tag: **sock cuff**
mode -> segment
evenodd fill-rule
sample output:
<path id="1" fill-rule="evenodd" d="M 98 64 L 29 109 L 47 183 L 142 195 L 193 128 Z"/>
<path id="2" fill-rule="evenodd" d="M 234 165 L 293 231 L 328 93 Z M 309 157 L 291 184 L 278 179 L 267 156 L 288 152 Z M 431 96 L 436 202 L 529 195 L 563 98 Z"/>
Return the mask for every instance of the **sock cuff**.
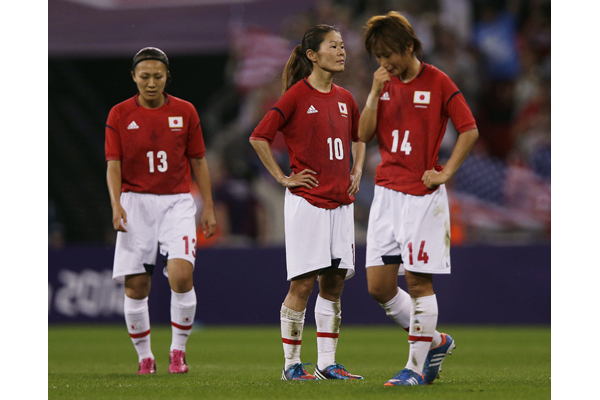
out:
<path id="1" fill-rule="evenodd" d="M 286 319 L 291 321 L 295 321 L 299 322 L 304 321 L 305 315 L 306 310 L 301 311 L 296 311 L 289 308 L 282 304 L 280 315 L 282 319 Z"/>
<path id="2" fill-rule="evenodd" d="M 171 290 L 171 305 L 173 305 L 182 308 L 192 307 L 197 304 L 196 293 L 193 287 L 191 290 L 185 293 L 178 293 Z"/>
<path id="3" fill-rule="evenodd" d="M 414 311 L 420 314 L 433 315 L 438 315 L 438 307 L 436 295 L 435 295 L 421 297 L 417 298 L 411 298 L 412 302 Z"/>
<path id="4" fill-rule="evenodd" d="M 385 303 L 380 303 L 381 306 L 386 310 L 390 308 L 394 305 L 399 303 L 403 303 L 407 301 L 410 301 L 410 295 L 399 287 L 398 286 L 398 291 L 397 293 L 392 299 Z"/>
<path id="5" fill-rule="evenodd" d="M 135 314 L 144 312 L 148 310 L 148 296 L 142 299 L 135 299 L 129 298 L 126 294 L 124 297 L 124 310 L 129 313 L 133 313 Z"/>
<path id="6" fill-rule="evenodd" d="M 315 305 L 315 312 L 323 315 L 332 316 L 337 316 L 341 315 L 341 300 L 334 302 L 325 299 L 319 295 L 317 298 Z"/>

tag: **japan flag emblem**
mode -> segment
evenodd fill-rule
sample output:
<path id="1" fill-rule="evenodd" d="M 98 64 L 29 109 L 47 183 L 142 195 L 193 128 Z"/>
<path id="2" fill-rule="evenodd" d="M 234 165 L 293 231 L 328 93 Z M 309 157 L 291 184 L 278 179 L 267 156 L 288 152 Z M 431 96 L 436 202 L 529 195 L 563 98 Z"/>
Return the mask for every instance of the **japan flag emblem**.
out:
<path id="1" fill-rule="evenodd" d="M 428 91 L 415 91 L 414 94 L 414 101 L 412 101 L 416 104 L 430 104 L 430 92 Z"/>
<path id="2" fill-rule="evenodd" d="M 169 125 L 170 128 L 182 128 L 183 126 L 183 120 L 182 116 L 178 116 L 174 117 L 168 117 Z"/>

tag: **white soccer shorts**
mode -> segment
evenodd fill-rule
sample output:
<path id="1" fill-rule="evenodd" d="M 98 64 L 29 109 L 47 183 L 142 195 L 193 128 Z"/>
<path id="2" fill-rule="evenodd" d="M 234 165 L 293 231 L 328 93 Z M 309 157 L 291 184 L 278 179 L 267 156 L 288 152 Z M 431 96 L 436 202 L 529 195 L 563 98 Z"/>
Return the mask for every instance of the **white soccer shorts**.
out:
<path id="1" fill-rule="evenodd" d="M 440 274 L 447 274 L 451 273 L 450 254 L 450 220 L 449 205 L 445 185 L 441 185 L 435 192 L 422 196 L 409 195 L 390 189 L 376 185 L 374 196 L 370 211 L 367 233 L 366 267 L 379 266 L 390 264 L 400 264 L 399 275 L 404 275 L 405 269 L 417 273 Z"/>
<path id="2" fill-rule="evenodd" d="M 117 232 L 117 236 L 113 270 L 113 280 L 123 284 L 125 276 L 135 274 L 150 272 L 154 269 L 158 250 L 169 259 L 181 258 L 195 264 L 196 230 L 195 218 L 196 207 L 190 193 L 167 195 L 160 195 L 130 192 L 121 193 L 121 204 L 127 214 L 127 232 Z M 167 270 L 165 265 L 163 272 L 167 277 Z"/>
<path id="3" fill-rule="evenodd" d="M 286 188 L 284 209 L 285 225 L 285 239 L 288 281 L 295 277 L 314 271 L 330 267 L 334 267 L 347 270 L 346 279 L 351 278 L 355 272 L 354 214 L 354 204 L 340 206 L 334 209 L 325 209 L 314 206 L 300 196 L 294 195 Z"/>

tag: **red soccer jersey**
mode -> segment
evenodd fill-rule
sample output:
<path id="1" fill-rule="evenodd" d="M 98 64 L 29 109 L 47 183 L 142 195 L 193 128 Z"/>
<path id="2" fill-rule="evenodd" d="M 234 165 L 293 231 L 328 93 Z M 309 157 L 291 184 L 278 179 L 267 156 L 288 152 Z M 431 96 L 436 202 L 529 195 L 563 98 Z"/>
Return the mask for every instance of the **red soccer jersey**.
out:
<path id="1" fill-rule="evenodd" d="M 192 103 L 167 95 L 164 105 L 156 109 L 150 109 L 140 106 L 137 95 L 111 108 L 106 125 L 105 154 L 107 160 L 120 160 L 122 164 L 122 191 L 158 194 L 174 194 L 191 192 L 191 177 L 190 158 L 203 158 L 206 152 L 198 115 Z"/>
<path id="2" fill-rule="evenodd" d="M 323 93 L 312 87 L 305 78 L 290 88 L 267 114 L 252 133 L 251 139 L 267 141 L 271 144 L 277 132 L 282 131 L 289 155 L 291 168 L 295 174 L 307 169 L 315 170 L 319 186 L 309 189 L 302 187 L 290 188 L 291 192 L 304 198 L 314 206 L 331 210 L 343 204 L 351 204 L 354 200 L 354 196 L 350 196 L 347 191 L 350 185 L 351 159 L 351 141 L 358 141 L 358 123 L 360 114 L 351 93 L 334 83 L 330 92 Z"/>
<path id="3" fill-rule="evenodd" d="M 404 83 L 397 77 L 392 77 L 390 82 L 386 82 L 378 103 L 376 131 L 382 160 L 376 170 L 375 184 L 412 195 L 425 195 L 435 191 L 427 188 L 421 179 L 425 171 L 434 168 L 439 171 L 444 168 L 437 163 L 439 149 L 450 117 L 457 131 L 462 133 L 476 128 L 475 120 L 463 96 L 454 83 L 447 75 L 432 65 L 423 63 L 418 76 L 408 83 Z"/>

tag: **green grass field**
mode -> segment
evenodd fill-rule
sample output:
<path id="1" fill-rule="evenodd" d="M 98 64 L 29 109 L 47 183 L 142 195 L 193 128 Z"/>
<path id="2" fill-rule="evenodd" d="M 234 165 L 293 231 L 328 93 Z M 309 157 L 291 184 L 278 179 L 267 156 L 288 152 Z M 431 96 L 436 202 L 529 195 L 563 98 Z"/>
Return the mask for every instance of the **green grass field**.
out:
<path id="1" fill-rule="evenodd" d="M 153 376 L 137 376 L 137 355 L 124 326 L 52 326 L 48 327 L 48 398 L 91 399 L 337 399 L 349 400 L 358 399 L 550 399 L 551 395 L 551 327 L 493 326 L 441 326 L 438 330 L 450 333 L 456 339 L 457 347 L 444 363 L 441 377 L 433 385 L 414 387 L 384 387 L 383 383 L 405 365 L 408 352 L 407 333 L 393 326 L 342 326 L 336 359 L 350 371 L 365 376 L 364 381 L 341 381 L 285 382 L 280 380 L 283 356 L 279 327 L 205 327 L 194 329 L 187 346 L 187 362 L 191 371 L 184 375 L 168 375 L 168 354 L 171 337 L 171 327 L 153 326 L 151 340 L 157 364 L 157 374 Z M 303 337 L 302 361 L 314 363 L 306 369 L 312 373 L 317 356 L 315 326 L 306 325 Z"/>

